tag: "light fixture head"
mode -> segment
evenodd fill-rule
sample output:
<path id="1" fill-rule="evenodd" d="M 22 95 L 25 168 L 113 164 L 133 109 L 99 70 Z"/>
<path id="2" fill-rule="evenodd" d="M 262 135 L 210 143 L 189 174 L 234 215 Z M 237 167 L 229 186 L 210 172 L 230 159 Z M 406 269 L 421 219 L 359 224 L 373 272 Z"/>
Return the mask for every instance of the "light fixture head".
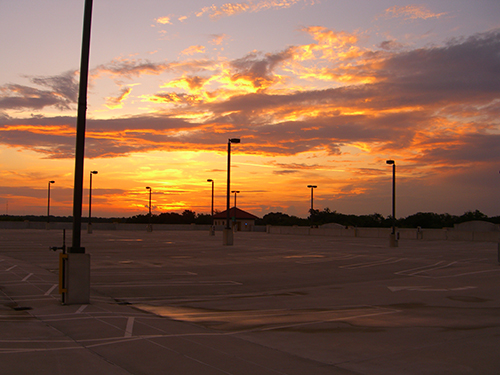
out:
<path id="1" fill-rule="evenodd" d="M 89 173 L 94 174 L 98 174 L 98 171 L 92 171 Z"/>
<path id="2" fill-rule="evenodd" d="M 213 182 L 213 179 L 207 179 L 207 182 Z"/>
<path id="3" fill-rule="evenodd" d="M 240 138 L 232 138 L 228 140 L 230 141 L 228 142 L 233 143 L 239 143 L 241 142 Z"/>
<path id="4" fill-rule="evenodd" d="M 55 183 L 55 181 L 49 181 L 49 184 Z"/>
<path id="5" fill-rule="evenodd" d="M 386 164 L 393 165 L 395 164 L 395 161 L 393 160 L 388 160 L 387 159 Z"/>
<path id="6" fill-rule="evenodd" d="M 146 189 L 151 190 L 151 187 L 147 186 Z"/>
<path id="7" fill-rule="evenodd" d="M 317 186 L 315 185 L 309 185 L 306 187 L 311 188 L 317 188 Z"/>

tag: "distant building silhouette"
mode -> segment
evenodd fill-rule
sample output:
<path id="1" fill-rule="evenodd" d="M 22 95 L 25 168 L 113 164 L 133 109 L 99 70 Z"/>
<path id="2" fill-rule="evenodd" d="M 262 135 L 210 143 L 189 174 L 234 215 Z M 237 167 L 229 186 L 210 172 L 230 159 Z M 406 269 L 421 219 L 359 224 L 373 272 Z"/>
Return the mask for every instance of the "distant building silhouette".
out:
<path id="1" fill-rule="evenodd" d="M 229 210 L 230 216 L 230 227 L 235 231 L 252 231 L 252 229 L 255 224 L 255 220 L 259 219 L 258 217 L 248 212 L 242 210 L 236 207 L 234 207 Z M 219 226 L 226 226 L 227 214 L 227 210 L 223 211 L 214 215 L 214 225 Z"/>

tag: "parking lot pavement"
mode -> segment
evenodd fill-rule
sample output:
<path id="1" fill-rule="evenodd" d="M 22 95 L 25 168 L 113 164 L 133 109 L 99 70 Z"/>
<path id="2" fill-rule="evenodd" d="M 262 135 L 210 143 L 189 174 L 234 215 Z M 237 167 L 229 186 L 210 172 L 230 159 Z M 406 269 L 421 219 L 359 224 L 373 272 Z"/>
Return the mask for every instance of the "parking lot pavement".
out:
<path id="1" fill-rule="evenodd" d="M 497 258 L 497 245 L 493 243 L 429 241 L 401 241 L 399 248 L 389 248 L 386 240 L 370 239 L 272 235 L 264 233 L 235 233 L 235 246 L 223 246 L 221 233 L 211 236 L 203 232 L 143 232 L 95 231 L 82 237 L 83 245 L 91 256 L 91 304 L 62 306 L 58 290 L 58 255 L 48 250 L 49 246 L 60 246 L 62 232 L 52 230 L 0 230 L 0 357 L 3 374 L 81 374 L 335 374 L 497 374 L 500 367 L 500 269 Z"/>

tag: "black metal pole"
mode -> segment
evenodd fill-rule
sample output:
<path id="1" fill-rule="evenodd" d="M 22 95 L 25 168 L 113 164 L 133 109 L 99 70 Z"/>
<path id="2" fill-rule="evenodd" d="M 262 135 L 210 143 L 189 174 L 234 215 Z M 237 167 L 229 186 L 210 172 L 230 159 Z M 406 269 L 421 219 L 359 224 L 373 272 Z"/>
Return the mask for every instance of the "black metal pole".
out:
<path id="1" fill-rule="evenodd" d="M 73 224 L 72 247 L 68 248 L 68 253 L 84 253 L 86 249 L 81 247 L 81 226 L 83 187 L 84 161 L 85 138 L 87 99 L 88 76 L 89 66 L 92 8 L 92 0 L 85 0 L 84 20 L 82 40 L 81 62 L 80 69 L 80 79 L 78 105 L 77 126 L 75 160 L 74 189 L 73 208 Z"/>
<path id="2" fill-rule="evenodd" d="M 212 179 L 211 183 L 212 181 L 212 191 L 211 208 L 212 224 L 213 225 L 214 208 L 214 182 Z"/>
<path id="3" fill-rule="evenodd" d="M 392 234 L 395 234 L 396 217 L 395 217 L 396 191 L 396 165 L 394 162 L 393 167 L 393 177 L 392 206 L 392 223 L 393 221 L 392 230 Z"/>
<path id="4" fill-rule="evenodd" d="M 152 190 L 150 187 L 149 192 L 149 219 L 151 223 L 152 212 L 151 209 L 151 200 Z"/>
<path id="5" fill-rule="evenodd" d="M 230 162 L 231 144 L 231 140 L 228 140 L 228 146 L 227 167 L 227 205 L 226 203 L 227 209 L 227 214 L 226 229 L 230 229 L 229 221 L 230 219 Z"/>
<path id="6" fill-rule="evenodd" d="M 50 221 L 50 186 L 51 182 L 49 182 L 48 185 L 48 196 L 47 213 L 47 223 L 51 222 Z"/>
<path id="7" fill-rule="evenodd" d="M 315 188 L 311 187 L 311 215 L 313 211 L 313 189 Z"/>
<path id="8" fill-rule="evenodd" d="M 92 190 L 92 177 L 93 173 L 91 171 L 90 174 L 90 178 L 89 195 L 89 219 L 88 224 L 91 225 L 91 208 Z"/>

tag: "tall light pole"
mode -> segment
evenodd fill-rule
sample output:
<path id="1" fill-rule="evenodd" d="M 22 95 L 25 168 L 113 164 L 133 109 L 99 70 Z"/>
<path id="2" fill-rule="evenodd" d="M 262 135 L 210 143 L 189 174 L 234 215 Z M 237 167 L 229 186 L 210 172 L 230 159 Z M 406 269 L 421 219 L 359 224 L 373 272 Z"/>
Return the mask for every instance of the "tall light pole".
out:
<path id="1" fill-rule="evenodd" d="M 152 231 L 151 216 L 152 218 L 151 203 L 152 188 L 148 186 L 147 185 L 146 189 L 149 190 L 149 213 L 148 222 L 148 226 L 147 230 L 150 232 Z"/>
<path id="2" fill-rule="evenodd" d="M 98 174 L 98 171 L 91 171 L 90 174 L 89 194 L 89 218 L 88 225 L 87 230 L 88 228 L 88 233 L 90 234 L 92 233 L 92 229 L 91 216 L 92 218 L 91 211 L 92 192 L 92 177 L 94 174 Z"/>
<path id="3" fill-rule="evenodd" d="M 313 226 L 313 218 L 314 208 L 313 201 L 313 190 L 318 187 L 315 185 L 307 185 L 307 187 L 311 189 L 311 200 L 310 217 L 310 221 L 311 229 Z"/>
<path id="4" fill-rule="evenodd" d="M 313 189 L 317 188 L 317 186 L 315 185 L 307 185 L 307 187 L 311 189 L 311 207 L 310 211 L 312 214 L 313 208 Z"/>
<path id="5" fill-rule="evenodd" d="M 50 215 L 50 188 L 51 184 L 55 183 L 55 181 L 49 181 L 48 184 L 48 196 L 47 213 L 47 229 L 49 229 Z"/>
<path id="6" fill-rule="evenodd" d="M 387 160 L 385 164 L 392 165 L 393 178 L 392 181 L 392 230 L 390 238 L 390 246 L 392 247 L 396 247 L 398 246 L 398 242 L 396 236 L 396 232 L 395 228 L 396 222 L 396 215 L 395 211 L 396 199 L 396 165 L 394 160 Z"/>
<path id="7" fill-rule="evenodd" d="M 81 229 L 83 194 L 84 162 L 87 98 L 90 49 L 92 9 L 93 4 L 92 0 L 85 0 L 82 40 L 79 91 L 76 130 L 75 159 L 74 185 L 73 192 L 73 216 L 72 245 L 67 248 L 67 254 L 60 260 L 62 278 L 62 302 L 65 304 L 88 304 L 90 301 L 90 254 L 85 254 L 85 248 L 81 246 Z"/>
<path id="8" fill-rule="evenodd" d="M 228 140 L 227 166 L 227 195 L 226 193 L 227 199 L 226 205 L 227 211 L 226 224 L 226 228 L 224 229 L 223 244 L 226 245 L 233 245 L 233 234 L 229 223 L 230 221 L 230 170 L 231 162 L 230 164 L 231 148 L 231 144 L 233 143 L 237 144 L 241 142 L 239 138 L 232 138 Z"/>
<path id="9" fill-rule="evenodd" d="M 211 203 L 211 222 L 210 235 L 215 235 L 214 226 L 214 218 L 213 220 L 214 214 L 214 180 L 212 179 L 207 179 L 207 182 L 211 182 L 212 186 Z"/>
<path id="10" fill-rule="evenodd" d="M 84 162 L 87 99 L 88 78 L 90 50 L 91 26 L 93 0 L 85 0 L 82 41 L 79 90 L 76 131 L 75 164 L 73 202 L 73 223 L 72 246 L 68 248 L 68 253 L 85 253 L 85 248 L 81 246 L 81 225 L 83 192 Z"/>
<path id="11" fill-rule="evenodd" d="M 239 192 L 240 194 L 240 191 L 231 191 L 231 193 L 234 193 L 235 197 L 234 202 L 234 206 L 236 209 L 237 195 Z"/>

